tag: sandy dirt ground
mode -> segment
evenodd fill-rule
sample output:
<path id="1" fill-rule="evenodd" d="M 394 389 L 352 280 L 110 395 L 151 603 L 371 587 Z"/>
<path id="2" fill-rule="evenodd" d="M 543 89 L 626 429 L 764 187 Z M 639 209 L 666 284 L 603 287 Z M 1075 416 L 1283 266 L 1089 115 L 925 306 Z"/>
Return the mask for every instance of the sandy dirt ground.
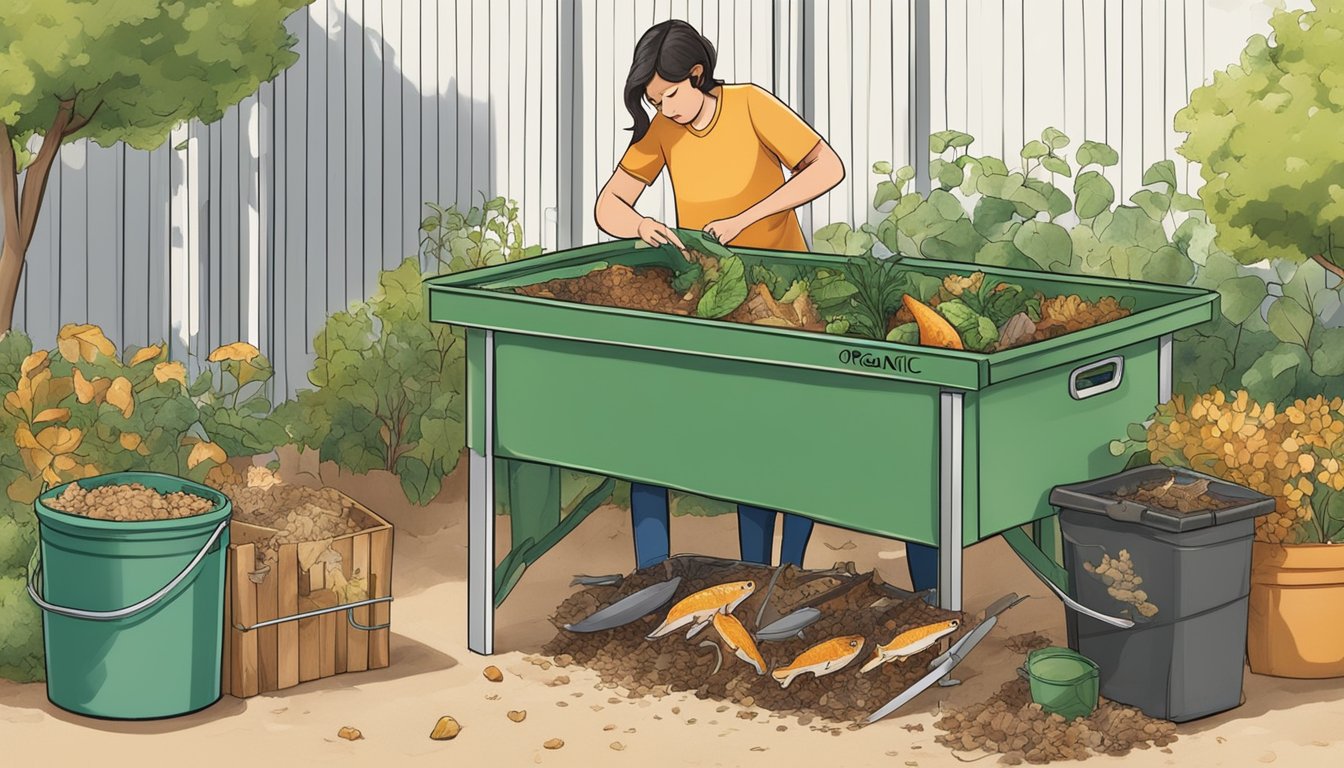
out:
<path id="1" fill-rule="evenodd" d="M 288 765 L 629 766 L 954 766 L 985 753 L 953 753 L 934 741 L 939 707 L 982 701 L 1012 676 L 1023 658 L 1003 646 L 1009 636 L 1035 630 L 1064 645 L 1063 608 L 997 538 L 967 552 L 965 606 L 972 613 L 1012 590 L 1033 597 L 1007 612 L 992 633 L 956 672 L 963 685 L 930 690 L 898 713 L 870 727 L 833 734 L 764 712 L 753 720 L 738 719 L 739 705 L 718 713 L 721 702 L 684 693 L 631 701 L 618 690 L 597 689 L 598 676 L 581 668 L 544 670 L 524 660 L 554 634 L 549 612 L 572 591 L 572 575 L 627 572 L 634 564 L 627 512 L 603 506 L 525 575 L 497 615 L 497 654 L 487 659 L 466 649 L 466 544 L 464 472 L 458 472 L 429 507 L 408 506 L 390 475 L 347 476 L 310 462 L 304 469 L 377 510 L 396 526 L 390 668 L 309 682 L 281 693 L 242 700 L 227 696 L 203 712 L 168 720 L 130 723 L 87 719 L 59 710 L 47 700 L 44 685 L 0 682 L 0 738 L 7 765 L 72 766 Z M 1247 675 L 1243 707 L 1179 727 L 1180 739 L 1166 750 L 1137 750 L 1122 758 L 1094 756 L 1091 765 L 1157 766 L 1340 765 L 1344 758 L 1344 682 L 1298 681 Z M 818 525 L 804 565 L 813 569 L 853 560 L 861 571 L 873 567 L 890 583 L 909 586 L 900 543 Z M 673 519 L 673 551 L 736 557 L 736 528 L 732 516 Z M 456 740 L 432 741 L 428 736 L 440 715 L 452 715 L 464 726 Z M 491 684 L 481 672 L 490 663 L 503 669 L 504 681 Z M 365 738 L 352 742 L 336 737 L 342 726 L 358 728 Z M 506 718 L 509 709 L 528 712 L 521 724 Z M 553 737 L 565 742 L 557 751 L 542 748 Z M 547 685 L 563 672 L 569 684 Z"/>

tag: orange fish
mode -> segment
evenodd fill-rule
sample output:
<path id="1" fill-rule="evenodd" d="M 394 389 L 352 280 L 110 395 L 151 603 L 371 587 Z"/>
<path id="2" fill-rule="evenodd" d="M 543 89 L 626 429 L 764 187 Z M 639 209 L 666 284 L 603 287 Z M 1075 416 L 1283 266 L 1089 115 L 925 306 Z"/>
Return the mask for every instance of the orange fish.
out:
<path id="1" fill-rule="evenodd" d="M 940 639 L 956 631 L 959 627 L 958 620 L 948 620 L 913 628 L 897 634 L 888 644 L 878 646 L 873 657 L 860 669 L 861 673 L 866 673 L 885 663 L 895 660 L 905 661 L 909 657 L 929 648 Z"/>
<path id="2" fill-rule="evenodd" d="M 853 635 L 832 638 L 808 648 L 788 665 L 774 670 L 771 674 L 785 689 L 797 677 L 807 672 L 813 673 L 814 677 L 819 677 L 839 670 L 844 667 L 860 653 L 865 641 L 862 635 Z"/>
<path id="3" fill-rule="evenodd" d="M 715 614 L 712 620 L 715 628 L 719 634 L 734 652 L 737 657 L 750 664 L 756 669 L 758 676 L 766 673 L 766 664 L 753 639 L 738 619 L 730 614 Z"/>
<path id="4" fill-rule="evenodd" d="M 693 636 L 710 623 L 714 614 L 729 613 L 753 593 L 755 584 L 751 581 L 740 581 L 717 585 L 697 592 L 685 598 L 674 605 L 661 625 L 648 635 L 646 639 L 653 640 L 689 625 L 692 629 L 688 634 L 688 638 Z"/>

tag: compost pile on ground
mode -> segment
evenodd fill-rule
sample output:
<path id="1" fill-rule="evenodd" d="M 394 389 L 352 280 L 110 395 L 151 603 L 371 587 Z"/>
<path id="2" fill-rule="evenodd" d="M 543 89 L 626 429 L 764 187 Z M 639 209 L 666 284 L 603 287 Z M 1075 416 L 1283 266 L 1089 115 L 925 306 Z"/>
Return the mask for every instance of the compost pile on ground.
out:
<path id="1" fill-rule="evenodd" d="M 1177 740 L 1174 723 L 1148 717 L 1138 710 L 1101 698 L 1095 711 L 1088 717 L 1067 721 L 1060 715 L 1048 714 L 1032 701 L 1028 681 L 1017 678 L 1004 684 L 988 701 L 963 708 L 948 708 L 935 725 L 946 732 L 935 737 L 939 743 L 958 751 L 982 750 L 1001 754 L 1000 762 L 1008 764 L 1044 763 L 1056 760 L 1083 760 L 1094 754 L 1121 756 L 1136 748 L 1164 747 Z"/>
<path id="2" fill-rule="evenodd" d="M 583 589 L 562 602 L 551 620 L 560 631 L 543 649 L 549 657 L 572 657 L 572 662 L 595 670 L 606 683 L 626 689 L 631 698 L 671 691 L 694 691 L 699 698 L 714 698 L 788 715 L 811 716 L 839 722 L 861 720 L 927 673 L 930 661 L 944 649 L 937 644 L 903 662 L 891 662 L 863 675 L 858 669 L 873 656 L 875 645 L 889 642 L 898 632 L 962 616 L 944 611 L 881 582 L 873 573 L 856 574 L 851 564 L 826 571 L 807 571 L 783 565 L 772 590 L 768 586 L 777 569 L 697 557 L 678 557 L 627 576 L 619 586 L 596 586 Z M 688 641 L 684 630 L 650 641 L 644 637 L 659 625 L 674 602 L 705 588 L 742 579 L 755 581 L 755 592 L 732 612 L 751 633 L 798 608 L 810 606 L 820 609 L 822 618 L 803 630 L 803 637 L 757 644 L 769 670 L 786 665 L 810 646 L 829 638 L 858 634 L 866 638 L 862 650 L 847 667 L 819 678 L 805 673 L 785 688 L 736 656 L 711 627 Z M 563 628 L 632 593 L 680 574 L 682 580 L 673 598 L 658 610 L 623 627 L 590 633 L 573 633 Z M 953 642 L 972 627 L 964 626 L 945 642 Z M 756 619 L 769 594 L 764 617 Z"/>
<path id="3" fill-rule="evenodd" d="M 197 495 L 179 491 L 164 494 L 138 483 L 105 485 L 88 491 L 75 483 L 70 483 L 64 491 L 47 503 L 48 507 L 67 513 L 95 519 L 125 522 L 137 522 L 184 518 L 208 513 L 216 507 L 215 502 Z"/>
<path id="4" fill-rule="evenodd" d="M 1130 488 L 1118 488 L 1108 496 L 1114 498 L 1133 501 L 1170 512 L 1185 514 L 1201 511 L 1227 509 L 1245 502 L 1213 495 L 1208 492 L 1209 479 L 1200 479 L 1187 483 L 1177 483 L 1175 474 L 1165 479 L 1149 480 Z"/>

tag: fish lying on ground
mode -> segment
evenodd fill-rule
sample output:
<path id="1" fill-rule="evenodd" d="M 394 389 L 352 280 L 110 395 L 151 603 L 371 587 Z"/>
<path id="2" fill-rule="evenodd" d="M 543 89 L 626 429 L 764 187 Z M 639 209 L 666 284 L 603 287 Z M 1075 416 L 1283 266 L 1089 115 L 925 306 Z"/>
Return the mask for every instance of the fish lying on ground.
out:
<path id="1" fill-rule="evenodd" d="M 878 646 L 873 657 L 860 669 L 861 673 L 866 673 L 892 660 L 904 660 L 930 647 L 940 639 L 956 631 L 960 625 L 957 620 L 947 620 L 913 628 L 899 633 L 887 644 Z"/>
<path id="2" fill-rule="evenodd" d="M 661 625 L 650 633 L 645 639 L 652 640 L 663 636 L 687 626 L 691 627 L 687 637 L 692 637 L 710 623 L 715 614 L 730 613 L 743 601 L 753 593 L 755 585 L 753 581 L 739 581 L 717 585 L 697 592 L 676 603 L 669 612 Z"/>
<path id="3" fill-rule="evenodd" d="M 715 614 L 712 618 L 713 624 L 718 633 L 733 651 L 737 657 L 750 664 L 756 669 L 758 676 L 766 673 L 766 664 L 753 639 L 738 619 L 730 614 Z"/>
<path id="4" fill-rule="evenodd" d="M 837 671 L 845 666 L 859 654 L 864 644 L 864 637 L 860 635 L 852 635 L 832 638 L 812 646 L 802 653 L 786 666 L 775 669 L 771 674 L 774 679 L 781 683 L 781 687 L 786 688 L 797 677 L 808 672 L 818 677 Z"/>

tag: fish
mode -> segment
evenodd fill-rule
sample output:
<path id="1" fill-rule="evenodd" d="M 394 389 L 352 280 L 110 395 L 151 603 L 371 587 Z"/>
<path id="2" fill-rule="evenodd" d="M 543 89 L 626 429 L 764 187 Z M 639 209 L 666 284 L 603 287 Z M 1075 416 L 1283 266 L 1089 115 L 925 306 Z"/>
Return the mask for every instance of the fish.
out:
<path id="1" fill-rule="evenodd" d="M 815 678 L 837 671 L 845 666 L 859 654 L 865 643 L 864 637 L 860 635 L 851 635 L 832 638 L 812 646 L 803 652 L 788 665 L 776 669 L 771 672 L 772 677 L 785 689 L 797 677 L 807 672 L 812 672 Z"/>
<path id="2" fill-rule="evenodd" d="M 766 664 L 753 639 L 738 619 L 730 614 L 715 614 L 712 621 L 715 628 L 721 637 L 734 652 L 737 657 L 750 664 L 756 669 L 758 675 L 766 674 Z"/>
<path id="3" fill-rule="evenodd" d="M 753 593 L 755 586 L 754 581 L 738 581 L 718 585 L 699 591 L 685 598 L 674 605 L 662 623 L 645 638 L 653 640 L 690 625 L 691 629 L 688 638 L 692 636 L 708 625 L 714 615 L 720 613 L 729 613 Z"/>
<path id="4" fill-rule="evenodd" d="M 904 660 L 930 647 L 940 639 L 956 631 L 961 624 L 955 619 L 913 628 L 899 633 L 889 643 L 876 647 L 874 656 L 861 668 L 860 673 L 866 673 L 892 660 Z"/>

